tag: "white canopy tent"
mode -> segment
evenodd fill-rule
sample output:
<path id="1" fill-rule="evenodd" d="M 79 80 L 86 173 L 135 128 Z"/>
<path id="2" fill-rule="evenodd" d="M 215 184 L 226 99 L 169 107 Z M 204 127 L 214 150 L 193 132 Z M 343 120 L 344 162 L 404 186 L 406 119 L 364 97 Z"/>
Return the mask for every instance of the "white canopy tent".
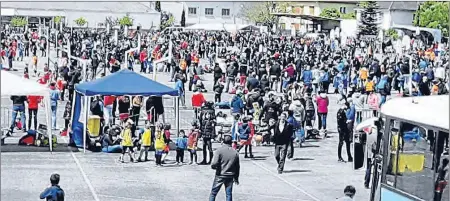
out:
<path id="1" fill-rule="evenodd" d="M 252 26 L 257 30 L 259 31 L 259 28 L 252 25 L 238 24 L 220 24 L 215 23 L 217 24 L 195 24 L 191 26 L 185 28 L 185 30 L 197 30 L 216 31 L 220 31 L 235 32 L 242 29 Z"/>
<path id="2" fill-rule="evenodd" d="M 49 138 L 50 151 L 54 150 L 53 149 L 52 136 L 51 114 L 50 99 L 50 90 L 42 85 L 36 82 L 22 78 L 7 71 L 1 71 L 1 98 L 13 96 L 26 96 L 30 95 L 39 96 L 44 96 L 44 103 L 46 110 L 46 121 L 48 130 Z"/>

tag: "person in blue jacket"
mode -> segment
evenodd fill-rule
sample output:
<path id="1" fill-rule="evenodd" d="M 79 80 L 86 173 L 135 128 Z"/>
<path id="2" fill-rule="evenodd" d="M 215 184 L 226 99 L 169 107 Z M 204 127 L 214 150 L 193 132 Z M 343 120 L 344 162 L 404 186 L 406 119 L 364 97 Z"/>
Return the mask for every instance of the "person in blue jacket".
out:
<path id="1" fill-rule="evenodd" d="M 311 83 L 313 78 L 312 75 L 312 73 L 310 69 L 310 66 L 306 66 L 306 68 L 303 73 L 301 77 L 302 82 L 303 80 L 304 85 L 308 87 L 309 88 L 311 87 Z"/>
<path id="2" fill-rule="evenodd" d="M 353 132 L 354 124 L 356 113 L 355 105 L 353 103 L 351 99 L 348 99 L 348 102 L 346 103 L 348 108 L 347 112 L 346 110 L 347 127 L 349 134 L 350 137 L 352 137 Z"/>
<path id="3" fill-rule="evenodd" d="M 231 109 L 231 113 L 234 114 L 242 114 L 244 108 L 244 104 L 243 101 L 241 97 L 243 95 L 241 91 L 237 91 L 235 96 L 232 99 L 230 105 Z"/>
<path id="4" fill-rule="evenodd" d="M 40 195 L 40 199 L 45 199 L 48 201 L 64 201 L 65 194 L 62 188 L 59 186 L 60 176 L 59 174 L 52 174 L 50 178 L 51 185 L 43 191 Z"/>
<path id="5" fill-rule="evenodd" d="M 182 81 L 178 76 L 176 79 L 175 89 L 177 90 L 180 97 L 181 104 L 184 108 L 185 104 L 185 98 L 184 85 Z"/>

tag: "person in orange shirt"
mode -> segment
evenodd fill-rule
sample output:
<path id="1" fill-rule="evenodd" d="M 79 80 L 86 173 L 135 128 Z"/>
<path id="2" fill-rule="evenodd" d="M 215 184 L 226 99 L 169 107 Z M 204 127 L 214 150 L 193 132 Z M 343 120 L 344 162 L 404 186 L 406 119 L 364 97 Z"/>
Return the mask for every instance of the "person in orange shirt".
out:
<path id="1" fill-rule="evenodd" d="M 181 74 L 183 74 L 186 78 L 187 76 L 187 70 L 186 72 L 187 68 L 187 63 L 185 59 L 180 59 L 180 66 Z"/>

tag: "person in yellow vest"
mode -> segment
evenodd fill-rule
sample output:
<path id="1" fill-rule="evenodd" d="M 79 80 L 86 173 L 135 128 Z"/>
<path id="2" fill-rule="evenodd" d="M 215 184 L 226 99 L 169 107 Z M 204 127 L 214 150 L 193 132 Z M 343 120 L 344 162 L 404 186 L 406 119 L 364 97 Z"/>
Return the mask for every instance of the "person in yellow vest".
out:
<path id="1" fill-rule="evenodd" d="M 359 71 L 359 75 L 360 81 L 359 87 L 365 86 L 366 82 L 368 78 L 368 69 L 364 66 L 362 66 Z"/>
<path id="2" fill-rule="evenodd" d="M 164 152 L 164 149 L 166 145 L 166 141 L 165 137 L 164 130 L 163 131 L 164 125 L 161 123 L 159 123 L 156 129 L 155 136 L 155 160 L 156 166 L 162 166 L 162 156 Z"/>
<path id="3" fill-rule="evenodd" d="M 148 158 L 148 153 L 153 141 L 152 138 L 152 133 L 150 128 L 150 124 L 147 124 L 145 128 L 141 130 L 140 143 L 141 144 L 140 153 L 138 158 L 138 162 L 142 162 L 142 156 L 144 152 L 145 154 L 145 160 L 143 161 L 149 161 Z"/>
<path id="4" fill-rule="evenodd" d="M 368 78 L 368 80 L 365 85 L 365 91 L 367 94 L 368 95 L 372 92 L 374 92 L 374 88 L 375 84 L 371 78 Z"/>
<path id="5" fill-rule="evenodd" d="M 122 154 L 120 157 L 120 162 L 124 163 L 124 157 L 125 153 L 128 153 L 130 157 L 130 161 L 133 162 L 135 162 L 134 156 L 133 143 L 133 137 L 131 128 L 134 123 L 130 118 L 126 123 L 125 127 L 122 131 L 120 135 L 121 142 L 122 148 Z"/>

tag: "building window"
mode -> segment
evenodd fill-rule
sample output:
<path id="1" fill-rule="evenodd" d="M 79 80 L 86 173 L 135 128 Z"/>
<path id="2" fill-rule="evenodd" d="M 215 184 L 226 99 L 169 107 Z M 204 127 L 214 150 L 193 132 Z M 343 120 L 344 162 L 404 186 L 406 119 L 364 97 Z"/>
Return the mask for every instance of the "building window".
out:
<path id="1" fill-rule="evenodd" d="M 340 13 L 344 14 L 348 13 L 346 11 L 346 7 L 340 7 L 340 11 L 339 9 Z"/>
<path id="2" fill-rule="evenodd" d="M 314 10 L 315 12 L 314 6 L 309 6 L 309 15 L 314 15 L 315 14 Z"/>
<path id="3" fill-rule="evenodd" d="M 196 15 L 197 13 L 197 8 L 193 7 L 189 7 L 188 10 L 188 14 L 191 15 Z"/>
<path id="4" fill-rule="evenodd" d="M 214 9 L 212 8 L 205 8 L 205 15 L 207 16 L 211 16 L 215 13 L 213 13 Z"/>
<path id="5" fill-rule="evenodd" d="M 286 23 L 280 23 L 280 27 L 282 30 L 286 30 Z"/>
<path id="6" fill-rule="evenodd" d="M 300 7 L 296 7 L 293 9 L 295 14 L 303 14 L 304 6 L 298 6 Z"/>
<path id="7" fill-rule="evenodd" d="M 222 9 L 222 16 L 230 16 L 230 9 Z"/>

